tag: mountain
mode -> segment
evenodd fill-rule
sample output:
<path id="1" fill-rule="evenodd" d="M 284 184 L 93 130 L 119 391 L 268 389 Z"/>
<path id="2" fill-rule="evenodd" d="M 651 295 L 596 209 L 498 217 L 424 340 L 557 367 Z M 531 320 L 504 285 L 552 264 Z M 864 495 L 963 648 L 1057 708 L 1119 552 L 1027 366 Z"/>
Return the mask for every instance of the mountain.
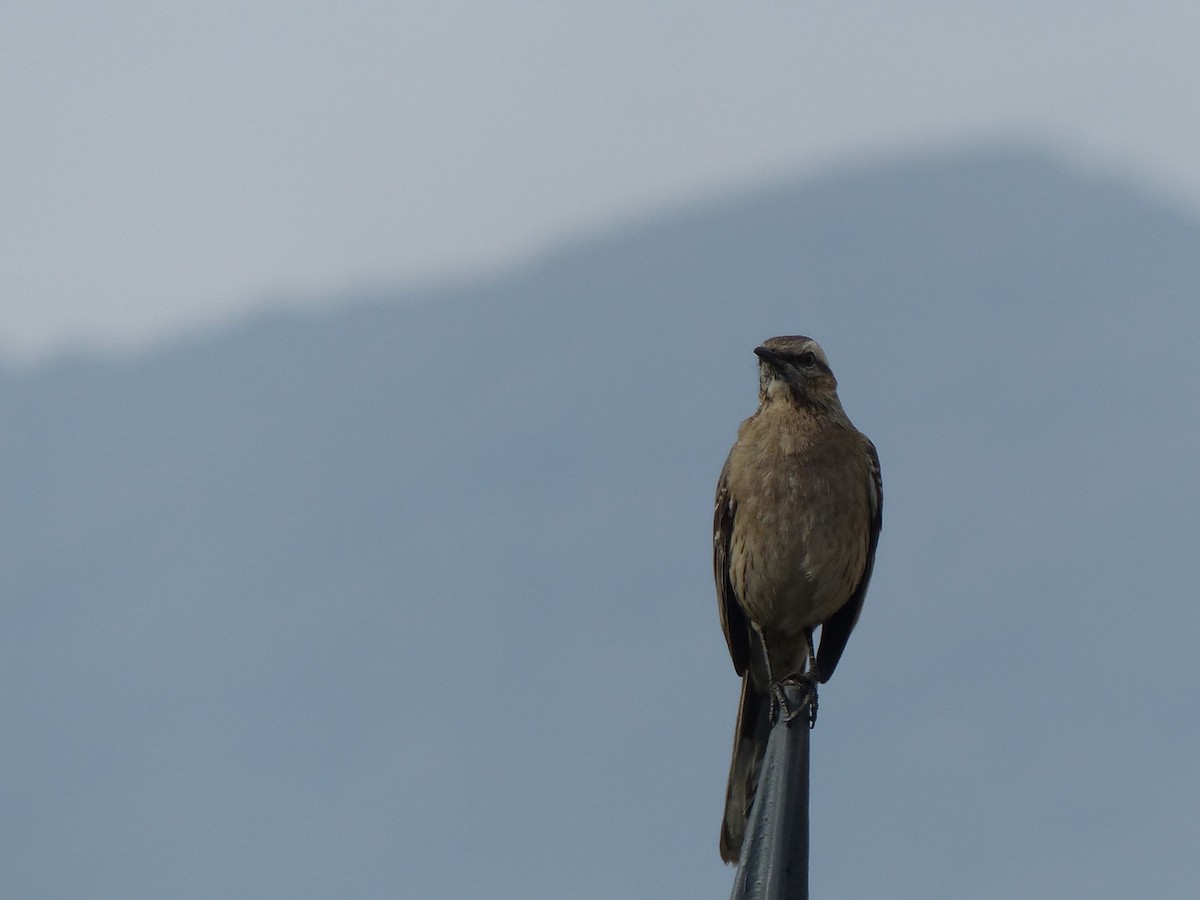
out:
<path id="1" fill-rule="evenodd" d="M 772 334 L 809 333 L 828 351 L 850 416 L 878 445 L 885 481 L 885 522 L 872 589 L 813 732 L 812 883 L 815 897 L 1186 896 L 1200 880 L 1192 823 L 1200 800 L 1195 525 L 1200 257 L 1200 222 L 1118 182 L 1081 174 L 1037 154 L 986 150 L 854 169 L 714 199 L 599 235 L 580 236 L 496 278 L 454 288 L 363 297 L 320 314 L 276 314 L 122 359 L 69 358 L 0 378 L 0 532 L 3 615 L 0 704 L 5 896 L 58 898 L 726 897 L 731 880 L 715 849 L 738 686 L 718 626 L 710 563 L 712 487 L 739 422 L 756 406 L 756 344 Z"/>

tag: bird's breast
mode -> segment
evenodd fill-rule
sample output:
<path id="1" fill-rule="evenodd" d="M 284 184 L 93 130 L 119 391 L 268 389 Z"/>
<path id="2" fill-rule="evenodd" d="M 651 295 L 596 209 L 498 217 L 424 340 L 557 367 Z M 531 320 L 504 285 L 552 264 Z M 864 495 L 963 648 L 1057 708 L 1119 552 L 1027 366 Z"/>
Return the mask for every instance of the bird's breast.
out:
<path id="1" fill-rule="evenodd" d="M 762 629 L 784 633 L 796 633 L 822 623 L 848 600 L 865 566 L 868 515 L 867 481 L 846 462 L 845 448 L 829 446 L 838 436 L 770 422 L 744 426 L 731 455 L 729 491 L 736 504 L 730 550 L 730 578 L 740 602 L 751 620 Z"/>

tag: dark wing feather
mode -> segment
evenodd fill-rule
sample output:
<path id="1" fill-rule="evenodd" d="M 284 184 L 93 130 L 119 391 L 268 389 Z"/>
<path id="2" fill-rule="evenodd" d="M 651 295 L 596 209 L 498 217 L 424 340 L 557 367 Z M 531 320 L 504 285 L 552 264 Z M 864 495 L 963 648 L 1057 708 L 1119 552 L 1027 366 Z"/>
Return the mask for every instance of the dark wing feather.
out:
<path id="1" fill-rule="evenodd" d="M 714 572 L 720 617 L 723 631 L 736 672 L 740 675 L 745 672 L 750 660 L 750 637 L 747 622 L 730 580 L 729 566 L 735 509 L 735 505 L 728 491 L 728 460 L 720 473 L 716 494 L 714 516 Z"/>
<path id="2" fill-rule="evenodd" d="M 841 607 L 822 625 L 819 651 L 817 655 L 817 667 L 821 684 L 828 681 L 839 661 L 849 637 L 859 618 L 872 572 L 882 521 L 883 494 L 879 459 L 874 445 L 864 437 L 871 460 L 871 475 L 874 485 L 874 505 L 870 526 L 868 550 L 865 565 L 860 579 L 848 601 Z"/>

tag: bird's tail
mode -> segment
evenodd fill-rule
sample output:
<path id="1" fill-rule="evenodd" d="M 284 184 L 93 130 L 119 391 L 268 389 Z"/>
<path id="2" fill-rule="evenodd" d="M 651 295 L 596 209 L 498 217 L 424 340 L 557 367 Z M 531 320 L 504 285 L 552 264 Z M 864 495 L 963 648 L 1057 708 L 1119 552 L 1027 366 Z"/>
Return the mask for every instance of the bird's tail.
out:
<path id="1" fill-rule="evenodd" d="M 735 732 L 724 814 L 720 837 L 720 854 L 725 863 L 738 863 L 747 821 L 755 796 L 770 729 L 770 713 L 769 696 L 755 689 L 748 670 L 744 676 Z"/>

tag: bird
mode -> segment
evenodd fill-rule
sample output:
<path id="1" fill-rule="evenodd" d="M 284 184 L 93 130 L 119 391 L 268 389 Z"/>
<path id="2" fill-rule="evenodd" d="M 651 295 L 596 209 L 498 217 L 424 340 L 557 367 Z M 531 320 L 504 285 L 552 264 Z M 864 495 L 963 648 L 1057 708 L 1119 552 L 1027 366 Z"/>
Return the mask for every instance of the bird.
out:
<path id="1" fill-rule="evenodd" d="M 742 683 L 719 847 L 722 860 L 733 865 L 738 861 L 772 720 L 788 713 L 781 684 L 802 683 L 810 688 L 814 711 L 816 685 L 831 678 L 860 615 L 871 575 L 882 522 L 882 483 L 878 455 L 872 442 L 852 425 L 838 397 L 837 382 L 822 348 L 812 338 L 797 335 L 772 337 L 753 350 L 759 360 L 759 405 L 754 415 L 742 422 L 717 484 L 714 514 L 714 572 L 721 624 L 732 661 Z M 819 650 L 813 651 L 813 632 L 821 628 Z"/>

